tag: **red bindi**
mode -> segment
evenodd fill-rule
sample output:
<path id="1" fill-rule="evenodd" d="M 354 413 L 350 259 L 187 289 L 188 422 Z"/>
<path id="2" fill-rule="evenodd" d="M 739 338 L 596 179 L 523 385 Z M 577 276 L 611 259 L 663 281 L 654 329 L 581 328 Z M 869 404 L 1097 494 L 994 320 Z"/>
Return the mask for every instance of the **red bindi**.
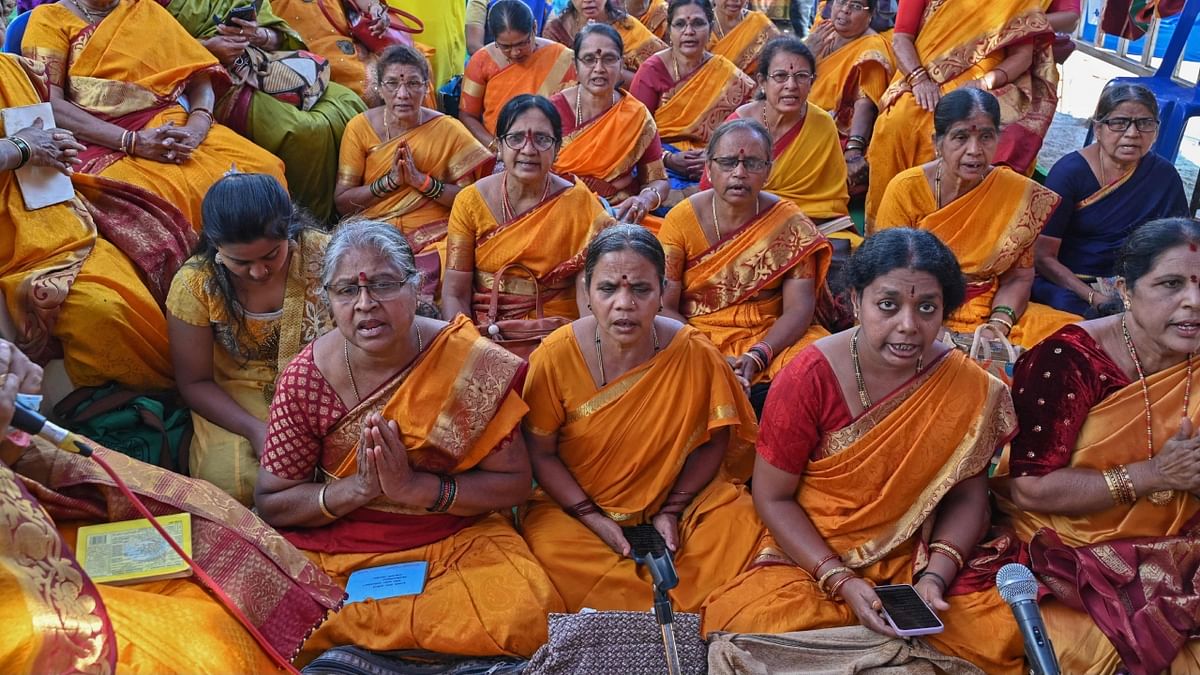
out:
<path id="1" fill-rule="evenodd" d="M 1196 275 L 1192 275 L 1190 279 L 1193 283 L 1197 283 L 1200 282 L 1198 279 Z"/>
<path id="2" fill-rule="evenodd" d="M 366 283 L 367 281 L 367 275 L 363 272 L 359 272 L 358 277 L 360 282 L 362 283 Z"/>
<path id="3" fill-rule="evenodd" d="M 1196 252 L 1198 249 L 1197 245 L 1194 243 L 1189 243 L 1189 248 L 1191 252 Z"/>

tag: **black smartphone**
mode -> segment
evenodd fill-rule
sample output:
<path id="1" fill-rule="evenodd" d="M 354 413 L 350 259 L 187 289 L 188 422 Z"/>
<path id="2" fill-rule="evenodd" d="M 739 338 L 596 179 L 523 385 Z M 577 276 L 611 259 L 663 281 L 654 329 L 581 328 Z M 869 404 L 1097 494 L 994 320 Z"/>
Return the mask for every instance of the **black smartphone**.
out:
<path id="1" fill-rule="evenodd" d="M 248 4 L 234 7 L 228 12 L 224 18 L 214 15 L 214 22 L 228 26 L 235 27 L 239 26 L 231 20 L 236 18 L 245 21 L 252 21 L 256 20 L 257 10 L 253 4 Z"/>
<path id="2" fill-rule="evenodd" d="M 905 584 L 875 586 L 874 591 L 882 603 L 885 619 L 898 635 L 906 637 L 938 633 L 944 631 L 944 625 L 932 610 L 917 593 L 912 585 Z"/>
<path id="3" fill-rule="evenodd" d="M 632 550 L 633 557 L 640 560 L 648 555 L 661 556 L 667 552 L 666 544 L 661 534 L 649 522 L 639 525 L 622 528 L 624 535 Z"/>

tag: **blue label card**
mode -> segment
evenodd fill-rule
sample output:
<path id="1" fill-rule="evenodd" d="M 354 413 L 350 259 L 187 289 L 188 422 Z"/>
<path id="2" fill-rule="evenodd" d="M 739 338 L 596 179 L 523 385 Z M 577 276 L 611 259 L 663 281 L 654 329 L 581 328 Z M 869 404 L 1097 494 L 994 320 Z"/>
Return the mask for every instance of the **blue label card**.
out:
<path id="1" fill-rule="evenodd" d="M 395 597 L 420 594 L 424 587 L 428 564 L 425 560 L 408 562 L 363 569 L 353 572 L 348 578 L 346 588 L 348 595 L 347 603 L 360 602 L 370 599 L 379 600 Z"/>

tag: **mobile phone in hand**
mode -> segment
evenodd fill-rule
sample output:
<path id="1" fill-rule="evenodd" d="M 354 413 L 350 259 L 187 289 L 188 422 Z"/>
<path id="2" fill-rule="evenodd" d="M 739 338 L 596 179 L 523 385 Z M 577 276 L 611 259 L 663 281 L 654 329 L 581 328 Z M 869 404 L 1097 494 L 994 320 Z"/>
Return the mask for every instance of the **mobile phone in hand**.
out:
<path id="1" fill-rule="evenodd" d="M 944 625 L 929 606 L 923 600 L 912 585 L 905 584 L 875 586 L 874 590 L 882 604 L 885 619 L 898 635 L 904 637 L 925 635 L 939 633 L 944 630 Z"/>
<path id="2" fill-rule="evenodd" d="M 239 27 L 239 25 L 233 22 L 234 18 L 251 22 L 256 19 L 257 11 L 253 4 L 249 4 L 233 7 L 223 19 L 214 14 L 214 22 L 232 27 Z"/>

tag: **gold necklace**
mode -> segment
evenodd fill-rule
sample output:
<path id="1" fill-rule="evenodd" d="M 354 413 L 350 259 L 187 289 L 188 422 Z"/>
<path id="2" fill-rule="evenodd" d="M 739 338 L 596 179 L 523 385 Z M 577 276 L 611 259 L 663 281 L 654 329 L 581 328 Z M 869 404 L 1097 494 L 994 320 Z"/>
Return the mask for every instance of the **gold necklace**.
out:
<path id="1" fill-rule="evenodd" d="M 1151 401 L 1146 377 L 1126 323 L 1126 313 L 1122 313 L 1121 318 L 1122 335 L 1129 354 L 1133 361 L 1142 388 L 1145 410 L 1146 431 L 1148 459 L 1152 459 L 1154 455 Z M 1187 416 L 1190 405 L 1190 393 L 1192 377 L 1192 355 L 1190 351 L 1187 356 L 1186 379 L 1183 408 L 1183 417 Z M 1174 497 L 1174 490 L 1161 490 L 1151 493 L 1148 498 L 1150 502 L 1159 506 L 1168 504 Z"/>
<path id="2" fill-rule="evenodd" d="M 716 195 L 714 191 L 711 204 L 712 208 L 712 216 L 714 229 L 716 233 L 716 238 L 717 242 L 721 241 L 722 237 L 717 214 L 716 201 Z"/>
<path id="3" fill-rule="evenodd" d="M 864 411 L 872 406 L 872 400 L 867 391 L 860 364 L 858 348 L 858 339 L 861 328 L 856 328 L 851 338 L 850 351 L 855 378 L 858 396 Z M 919 375 L 923 369 L 923 354 L 918 357 L 916 367 L 916 374 Z"/>
<path id="4" fill-rule="evenodd" d="M 94 13 L 87 8 L 84 2 L 80 0 L 71 0 L 71 2 L 85 17 L 88 22 L 94 24 L 101 21 L 117 7 L 119 0 L 107 8 L 102 10 L 98 10 Z"/>
<path id="5" fill-rule="evenodd" d="M 577 131 L 583 124 L 583 113 L 582 108 L 581 93 L 583 86 L 581 84 L 576 86 L 575 107 L 575 127 Z M 618 100 L 618 96 L 615 89 L 611 93 L 612 99 L 610 108 L 616 105 Z M 593 117 L 593 118 L 604 112 L 602 112 Z"/>
<path id="6" fill-rule="evenodd" d="M 935 174 L 935 200 L 937 209 L 941 209 L 943 205 L 942 202 L 942 171 L 944 163 L 939 157 Z"/>
<path id="7" fill-rule="evenodd" d="M 392 134 L 390 124 L 389 109 L 388 105 L 385 104 L 383 111 L 385 134 L 386 135 L 385 142 L 391 140 Z"/>
<path id="8" fill-rule="evenodd" d="M 598 321 L 597 323 L 594 336 L 594 344 L 596 357 L 601 379 L 601 387 L 607 386 L 607 379 L 604 366 L 602 347 Z M 656 325 L 652 321 L 651 330 L 653 345 L 653 353 L 659 352 L 659 340 L 656 329 Z"/>
<path id="9" fill-rule="evenodd" d="M 357 386 L 350 361 L 349 340 L 344 340 L 344 360 L 346 371 L 352 387 L 357 403 L 361 403 L 362 399 Z M 423 343 L 420 329 L 414 323 L 414 328 L 416 333 L 417 347 L 417 356 L 423 351 Z"/>

